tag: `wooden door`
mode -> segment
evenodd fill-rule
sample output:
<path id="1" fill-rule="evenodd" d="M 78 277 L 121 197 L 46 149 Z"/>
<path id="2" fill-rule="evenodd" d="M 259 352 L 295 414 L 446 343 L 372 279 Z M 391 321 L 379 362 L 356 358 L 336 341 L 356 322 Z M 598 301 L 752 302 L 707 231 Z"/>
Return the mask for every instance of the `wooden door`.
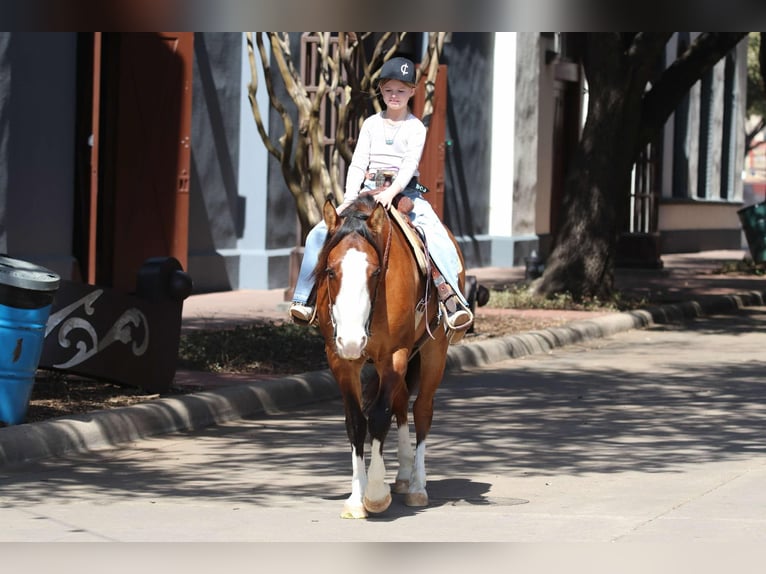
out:
<path id="1" fill-rule="evenodd" d="M 105 34 L 103 39 L 101 117 L 99 133 L 101 177 L 97 178 L 99 184 L 97 283 L 132 292 L 135 288 L 136 274 L 145 260 L 150 257 L 173 256 L 186 268 L 187 263 L 193 43 L 193 32 Z"/>

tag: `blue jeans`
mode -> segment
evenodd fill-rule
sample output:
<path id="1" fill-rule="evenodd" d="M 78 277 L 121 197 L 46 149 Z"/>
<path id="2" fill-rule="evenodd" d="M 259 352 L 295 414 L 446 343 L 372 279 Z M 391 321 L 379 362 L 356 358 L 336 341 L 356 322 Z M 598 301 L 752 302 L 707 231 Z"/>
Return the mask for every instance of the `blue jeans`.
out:
<path id="1" fill-rule="evenodd" d="M 324 221 L 322 220 L 310 230 L 306 238 L 304 249 L 304 253 L 300 269 L 293 296 L 293 301 L 303 304 L 306 304 L 315 284 L 314 278 L 312 274 L 318 260 L 318 255 L 324 243 L 327 233 L 327 227 Z"/>
<path id="2" fill-rule="evenodd" d="M 430 254 L 433 262 L 456 293 L 463 304 L 467 307 L 468 303 L 458 285 L 458 275 L 460 268 L 460 262 L 457 251 L 444 226 L 428 201 L 424 199 L 421 193 L 414 190 L 406 189 L 402 194 L 412 199 L 414 207 L 409 215 L 410 219 L 415 227 L 420 229 L 425 236 Z M 327 228 L 323 220 L 311 229 L 306 238 L 303 258 L 292 301 L 303 304 L 307 303 L 315 282 L 312 274 L 327 234 Z M 374 182 L 366 181 L 364 185 L 370 189 L 374 188 Z"/>

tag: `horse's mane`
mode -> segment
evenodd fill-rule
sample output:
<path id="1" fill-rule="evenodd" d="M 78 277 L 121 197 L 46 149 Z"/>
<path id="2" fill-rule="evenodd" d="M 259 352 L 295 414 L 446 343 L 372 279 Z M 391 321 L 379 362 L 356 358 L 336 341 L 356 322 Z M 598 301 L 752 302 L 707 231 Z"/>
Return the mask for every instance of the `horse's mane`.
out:
<path id="1" fill-rule="evenodd" d="M 318 280 L 322 279 L 326 273 L 328 256 L 331 250 L 350 234 L 357 234 L 377 249 L 379 260 L 383 260 L 383 253 L 377 237 L 372 233 L 366 223 L 377 203 L 370 194 L 361 194 L 341 213 L 341 223 L 334 233 L 329 233 L 319 254 L 317 264 L 313 272 L 314 277 Z"/>

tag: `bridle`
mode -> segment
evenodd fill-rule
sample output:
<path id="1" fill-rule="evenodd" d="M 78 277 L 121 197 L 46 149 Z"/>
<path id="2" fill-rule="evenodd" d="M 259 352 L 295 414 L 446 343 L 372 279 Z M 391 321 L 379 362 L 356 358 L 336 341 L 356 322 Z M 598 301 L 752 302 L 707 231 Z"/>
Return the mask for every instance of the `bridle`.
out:
<path id="1" fill-rule="evenodd" d="M 379 274 L 387 272 L 393 229 L 393 223 L 387 209 L 385 211 L 388 231 L 386 237 L 386 241 L 381 264 L 374 274 Z M 365 332 L 368 337 L 371 337 L 370 326 L 374 312 L 380 284 L 382 278 L 378 277 L 372 296 L 371 301 L 370 310 L 365 323 Z M 325 277 L 328 302 L 328 314 L 333 330 L 333 340 L 336 336 L 337 332 L 336 322 L 333 315 L 333 304 L 332 294 L 330 288 L 330 276 L 326 272 Z M 377 245 L 362 236 L 370 244 L 377 250 Z"/>

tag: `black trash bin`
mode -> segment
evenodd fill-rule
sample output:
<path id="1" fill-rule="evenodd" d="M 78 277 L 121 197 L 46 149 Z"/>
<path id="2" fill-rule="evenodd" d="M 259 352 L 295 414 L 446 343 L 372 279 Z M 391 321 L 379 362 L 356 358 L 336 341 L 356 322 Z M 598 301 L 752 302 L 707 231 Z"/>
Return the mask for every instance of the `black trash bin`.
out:
<path id="1" fill-rule="evenodd" d="M 35 375 L 42 351 L 47 321 L 49 317 L 53 300 L 60 283 L 60 277 L 48 269 L 0 254 L 0 421 L 13 425 L 24 422 Z"/>
<path id="2" fill-rule="evenodd" d="M 762 262 L 766 261 L 766 201 L 758 204 L 752 205 L 739 210 L 737 212 L 741 222 L 748 244 L 751 255 L 754 262 Z"/>

